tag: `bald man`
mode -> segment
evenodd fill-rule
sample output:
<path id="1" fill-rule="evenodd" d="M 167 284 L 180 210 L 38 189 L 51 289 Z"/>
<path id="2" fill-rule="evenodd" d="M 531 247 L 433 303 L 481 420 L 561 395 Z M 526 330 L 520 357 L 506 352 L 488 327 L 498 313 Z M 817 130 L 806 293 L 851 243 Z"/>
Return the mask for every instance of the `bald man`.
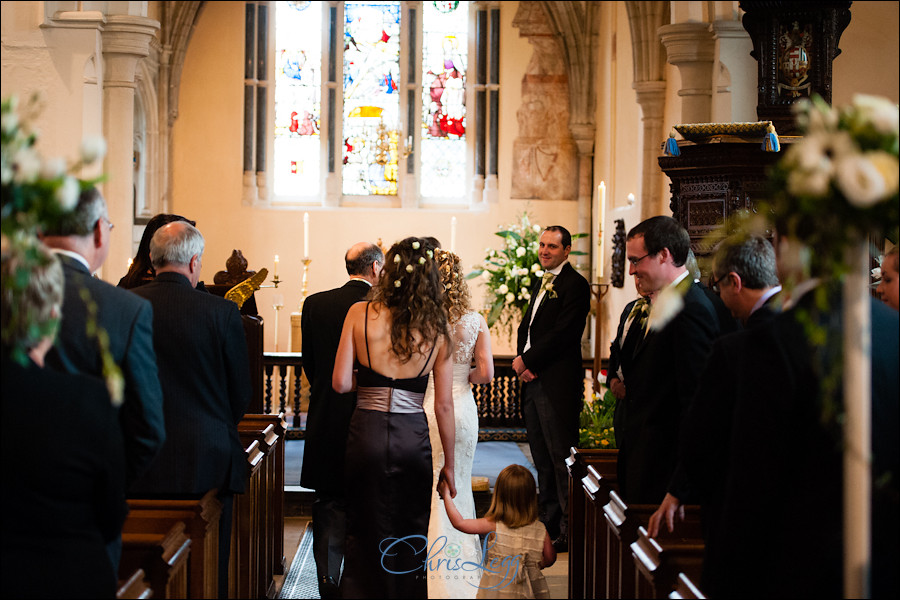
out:
<path id="1" fill-rule="evenodd" d="M 343 481 L 344 459 L 350 419 L 356 404 L 356 392 L 340 394 L 332 389 L 332 372 L 345 316 L 353 304 L 364 299 L 371 288 L 380 278 L 384 257 L 380 247 L 367 242 L 359 242 L 345 253 L 345 263 L 350 280 L 341 287 L 311 295 L 304 301 L 301 320 L 303 369 L 310 384 L 310 403 L 307 417 L 301 485 L 316 491 L 312 512 L 313 546 L 320 595 L 323 599 L 337 597 L 343 556 L 346 518 Z"/>

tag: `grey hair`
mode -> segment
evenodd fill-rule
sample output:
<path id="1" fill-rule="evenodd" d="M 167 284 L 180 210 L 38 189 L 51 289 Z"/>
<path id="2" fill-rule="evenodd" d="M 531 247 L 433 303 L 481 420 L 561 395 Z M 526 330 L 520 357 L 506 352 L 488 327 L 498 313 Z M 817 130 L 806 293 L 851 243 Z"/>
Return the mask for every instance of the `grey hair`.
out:
<path id="1" fill-rule="evenodd" d="M 743 285 L 751 289 L 763 289 L 775 286 L 778 282 L 775 252 L 771 243 L 765 238 L 759 235 L 739 234 L 730 237 L 723 241 L 716 252 L 714 263 L 714 273 L 717 279 L 727 273 L 734 272 L 740 275 Z"/>
<path id="2" fill-rule="evenodd" d="M 58 327 L 64 292 L 64 277 L 60 261 L 44 245 L 36 240 L 16 243 L 3 236 L 2 267 L 2 322 L 4 347 L 17 347 L 28 350 L 36 346 L 47 334 L 54 335 Z M 22 277 L 23 271 L 28 277 Z"/>
<path id="3" fill-rule="evenodd" d="M 384 255 L 381 249 L 377 245 L 369 244 L 352 259 L 349 257 L 350 249 L 345 254 L 345 264 L 348 275 L 365 275 L 375 262 L 384 263 Z"/>
<path id="4" fill-rule="evenodd" d="M 189 265 L 192 257 L 196 255 L 202 257 L 205 245 L 204 238 L 197 228 L 184 221 L 169 224 L 159 229 L 153 236 L 150 243 L 151 265 L 157 270 L 170 264 L 183 265 Z"/>
<path id="5" fill-rule="evenodd" d="M 92 186 L 81 191 L 75 208 L 63 216 L 56 222 L 47 226 L 43 231 L 46 236 L 85 236 L 91 234 L 100 218 L 108 218 L 107 204 L 97 188 Z"/>

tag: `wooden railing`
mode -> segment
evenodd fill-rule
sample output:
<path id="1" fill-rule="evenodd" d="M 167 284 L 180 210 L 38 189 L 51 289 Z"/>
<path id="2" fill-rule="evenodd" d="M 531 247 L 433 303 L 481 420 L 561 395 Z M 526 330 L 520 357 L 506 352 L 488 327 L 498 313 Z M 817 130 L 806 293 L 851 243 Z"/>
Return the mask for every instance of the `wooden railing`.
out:
<path id="1" fill-rule="evenodd" d="M 309 386 L 302 374 L 302 352 L 279 352 L 275 353 L 264 353 L 262 358 L 263 382 L 263 413 L 268 414 L 280 414 L 299 415 L 308 404 Z M 521 385 L 512 368 L 513 356 L 494 356 L 494 378 L 489 384 L 473 385 L 473 393 L 478 409 L 479 425 L 483 428 L 521 428 L 525 426 L 521 400 Z M 588 358 L 582 362 L 588 378 L 593 365 L 593 359 Z M 300 422 L 295 422 L 293 428 L 297 428 Z"/>

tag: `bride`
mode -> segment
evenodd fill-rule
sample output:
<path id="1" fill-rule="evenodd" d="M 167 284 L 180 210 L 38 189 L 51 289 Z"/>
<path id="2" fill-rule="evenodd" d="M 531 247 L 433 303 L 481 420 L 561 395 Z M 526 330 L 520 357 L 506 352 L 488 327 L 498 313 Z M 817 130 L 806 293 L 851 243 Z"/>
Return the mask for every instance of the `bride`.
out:
<path id="1" fill-rule="evenodd" d="M 494 369 L 489 330 L 484 317 L 470 308 L 470 294 L 461 269 L 459 256 L 438 248 L 435 255 L 445 290 L 444 305 L 448 312 L 454 348 L 452 393 L 456 426 L 455 443 L 455 479 L 457 486 L 456 504 L 464 518 L 476 518 L 474 500 L 471 488 L 471 476 L 476 444 L 478 439 L 478 415 L 470 384 L 483 384 L 491 381 Z M 481 562 L 481 549 L 478 536 L 457 531 L 452 526 L 436 489 L 439 475 L 444 463 L 439 434 L 435 418 L 433 381 L 429 380 L 424 406 L 427 415 L 432 446 L 433 486 L 428 535 L 429 550 L 427 572 L 428 598 L 475 598 L 482 571 L 474 566 Z"/>

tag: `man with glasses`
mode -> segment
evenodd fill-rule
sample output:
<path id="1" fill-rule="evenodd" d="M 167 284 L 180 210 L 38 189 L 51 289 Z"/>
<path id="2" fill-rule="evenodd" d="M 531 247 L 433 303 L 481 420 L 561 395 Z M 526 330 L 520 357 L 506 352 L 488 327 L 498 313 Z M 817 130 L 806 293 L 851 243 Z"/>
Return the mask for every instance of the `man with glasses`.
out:
<path id="1" fill-rule="evenodd" d="M 770 320 L 780 309 L 779 295 L 782 288 L 778 281 L 775 252 L 771 242 L 758 235 L 741 234 L 727 239 L 721 244 L 715 255 L 711 288 L 719 296 L 735 318 L 740 320 L 745 327 L 752 327 Z"/>
<path id="2" fill-rule="evenodd" d="M 617 403 L 616 411 L 624 431 L 617 431 L 617 441 L 621 440 L 618 457 L 618 480 L 623 499 L 629 503 L 659 503 L 669 494 L 681 499 L 687 494 L 682 477 L 676 473 L 677 459 L 676 451 L 681 421 L 697 386 L 713 340 L 719 335 L 720 327 L 715 309 L 699 284 L 694 282 L 685 265 L 690 247 L 688 233 L 672 217 L 658 216 L 646 220 L 634 227 L 626 236 L 626 257 L 630 264 L 629 274 L 634 275 L 637 288 L 647 294 L 651 303 L 648 330 L 634 348 L 627 378 L 627 395 Z M 662 327 L 660 296 L 667 287 L 674 288 L 665 295 L 679 294 L 684 306 Z"/>
<path id="3" fill-rule="evenodd" d="M 96 337 L 88 335 L 88 321 L 93 320 L 109 337 L 108 348 L 113 360 L 121 368 L 124 379 L 124 400 L 118 411 L 125 449 L 126 471 L 126 485 L 130 486 L 148 467 L 161 448 L 165 439 L 162 396 L 152 335 L 152 309 L 149 302 L 92 276 L 102 265 L 108 255 L 113 225 L 109 219 L 105 200 L 94 186 L 81 192 L 76 208 L 54 225 L 43 232 L 42 241 L 57 254 L 62 264 L 65 282 L 63 312 L 57 342 L 47 357 L 47 366 L 69 372 L 103 377 L 102 355 Z M 114 568 L 117 572 L 121 545 L 120 538 L 109 549 Z"/>

